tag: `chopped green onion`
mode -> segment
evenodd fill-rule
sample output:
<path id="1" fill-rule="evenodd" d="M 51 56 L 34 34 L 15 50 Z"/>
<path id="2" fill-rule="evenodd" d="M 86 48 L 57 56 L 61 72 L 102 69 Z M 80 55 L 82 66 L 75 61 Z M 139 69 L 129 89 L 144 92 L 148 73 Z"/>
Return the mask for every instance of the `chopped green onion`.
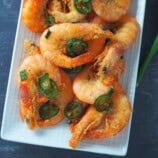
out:
<path id="1" fill-rule="evenodd" d="M 137 87 L 138 87 L 140 83 L 147 68 L 149 64 L 154 56 L 158 51 L 158 35 L 157 35 L 151 49 L 150 50 L 144 62 L 140 68 L 138 74 L 137 83 Z"/>
<path id="2" fill-rule="evenodd" d="M 57 105 L 53 104 L 52 104 L 49 102 L 48 102 L 44 104 L 39 108 L 39 114 L 41 119 L 46 120 L 50 119 L 55 116 L 59 113 L 59 107 Z"/>
<path id="3" fill-rule="evenodd" d="M 88 43 L 80 39 L 74 38 L 70 40 L 67 42 L 67 43 L 66 47 L 67 55 L 71 57 L 75 57 L 86 52 L 87 52 L 88 48 Z"/>
<path id="4" fill-rule="evenodd" d="M 45 20 L 45 22 L 47 26 L 51 26 L 55 24 L 55 18 L 52 16 L 48 16 Z"/>
<path id="5" fill-rule="evenodd" d="M 49 35 L 50 37 L 51 31 L 48 29 L 47 33 L 45 34 L 45 38 L 48 39 Z"/>
<path id="6" fill-rule="evenodd" d="M 87 14 L 91 12 L 92 10 L 92 5 L 91 0 L 72 0 L 74 1 L 74 5 L 77 11 L 82 14 Z"/>
<path id="7" fill-rule="evenodd" d="M 69 119 L 72 120 L 73 119 L 77 119 L 80 115 L 81 117 L 81 115 L 83 111 L 82 105 L 79 103 L 74 101 L 72 102 L 66 106 L 65 110 L 64 111 L 65 116 Z"/>
<path id="8" fill-rule="evenodd" d="M 22 70 L 21 69 L 20 74 L 21 81 L 23 81 L 27 80 L 27 75 L 26 70 Z"/>

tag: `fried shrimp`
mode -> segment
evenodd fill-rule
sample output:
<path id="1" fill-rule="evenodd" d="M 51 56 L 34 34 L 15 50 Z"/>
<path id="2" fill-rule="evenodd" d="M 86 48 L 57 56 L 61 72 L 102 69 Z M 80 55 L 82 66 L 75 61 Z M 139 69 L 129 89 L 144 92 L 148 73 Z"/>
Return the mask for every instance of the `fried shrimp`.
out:
<path id="1" fill-rule="evenodd" d="M 93 12 L 91 13 L 87 16 L 87 18 L 88 22 L 93 24 L 97 24 L 101 27 L 102 27 L 103 29 L 106 24 L 105 20 L 101 18 L 101 17 L 97 15 Z"/>
<path id="2" fill-rule="evenodd" d="M 43 33 L 40 39 L 40 48 L 42 52 L 43 56 L 50 60 L 53 63 L 58 66 L 66 68 L 71 68 L 85 64 L 90 62 L 95 58 L 97 54 L 101 53 L 104 46 L 104 42 L 106 38 L 112 38 L 113 36 L 112 32 L 107 31 L 103 31 L 98 25 L 94 24 L 82 23 L 75 24 L 67 23 L 63 23 L 65 24 L 61 24 L 55 25 L 51 27 Z M 97 43 L 95 50 L 93 45 L 96 41 L 96 45 Z M 72 56 L 73 51 L 75 52 L 75 56 Z M 67 48 L 69 48 L 69 52 L 68 53 Z M 93 41 L 93 44 L 90 43 Z M 46 36 L 49 35 L 48 37 Z M 84 54 L 83 52 L 84 49 Z"/>
<path id="3" fill-rule="evenodd" d="M 125 50 L 129 48 L 136 40 L 138 36 L 139 32 L 139 25 L 137 22 L 131 15 L 127 14 L 125 16 L 121 18 L 121 19 L 116 26 L 117 26 L 116 31 L 113 38 L 107 45 L 105 48 L 105 49 L 98 57 L 95 64 L 99 69 L 98 71 L 98 75 L 100 76 L 104 73 L 103 71 L 105 68 L 110 71 L 110 70 L 114 69 L 114 68 L 120 59 L 124 54 Z"/>
<path id="4" fill-rule="evenodd" d="M 99 125 L 102 121 L 104 117 L 105 114 L 103 113 L 98 112 L 92 104 L 88 109 L 85 114 L 81 119 L 73 128 L 72 135 L 73 133 L 73 135 L 69 143 L 69 144 L 72 148 L 76 148 L 76 147 L 80 141 L 84 138 L 84 136 L 87 132 L 87 130 L 91 129 L 93 126 L 93 128 L 99 126 Z"/>
<path id="5" fill-rule="evenodd" d="M 21 118 L 24 122 L 26 120 L 27 124 L 30 129 L 34 129 L 38 127 L 47 127 L 55 125 L 62 121 L 64 118 L 64 112 L 63 112 L 65 107 L 72 99 L 73 98 L 72 85 L 71 79 L 62 71 L 58 68 L 53 65 L 39 54 L 29 56 L 25 58 L 20 67 L 18 74 L 18 81 L 20 89 L 20 95 L 19 97 L 20 109 Z"/>
<path id="6" fill-rule="evenodd" d="M 45 21 L 47 14 L 45 10 L 46 8 L 46 6 L 48 2 L 48 0 L 28 0 L 24 1 L 24 3 L 22 13 L 22 19 L 26 26 L 33 32 L 42 32 L 48 27 L 45 22 Z"/>
<path id="7" fill-rule="evenodd" d="M 109 91 L 111 87 L 113 87 L 114 82 L 118 81 L 124 71 L 125 67 L 125 63 L 124 61 L 120 61 L 116 68 L 112 71 L 105 75 L 104 78 L 97 76 L 96 75 L 92 68 L 88 67 L 79 73 L 78 73 L 73 82 L 73 91 L 77 98 L 86 103 L 90 104 L 94 104 L 94 102 L 96 99 L 98 97 L 103 94 L 107 94 Z"/>
<path id="8" fill-rule="evenodd" d="M 80 13 L 75 9 L 73 0 L 60 0 L 62 1 L 57 0 L 53 0 L 49 3 L 51 3 L 49 6 L 48 13 L 54 17 L 57 24 L 58 23 L 75 22 L 79 22 L 84 19 L 86 15 Z"/>
<path id="9" fill-rule="evenodd" d="M 128 49 L 136 40 L 138 36 L 140 28 L 139 29 L 139 25 L 135 18 L 130 15 L 131 14 L 126 14 L 126 15 L 122 17 L 118 24 L 118 27 L 114 36 L 113 41 L 114 41 L 118 42 L 123 45 L 123 49 Z"/>
<path id="10" fill-rule="evenodd" d="M 84 139 L 88 138 L 93 139 L 106 138 L 111 137 L 119 133 L 127 124 L 130 118 L 131 113 L 132 109 L 129 101 L 122 87 L 119 83 L 115 83 L 114 88 L 114 92 L 111 97 L 113 102 L 113 106 L 111 110 L 107 112 L 99 112 L 95 109 L 93 105 L 90 106 L 85 114 L 75 126 L 73 129 L 72 133 L 72 137 L 69 143 L 69 144 L 72 148 L 76 148 L 76 147 L 82 139 Z"/>
<path id="11" fill-rule="evenodd" d="M 46 0 L 26 0 L 24 3 L 23 9 L 22 12 L 22 19 L 23 21 L 29 29 L 33 32 L 41 33 L 42 32 L 51 25 L 49 24 L 47 24 L 47 19 L 49 22 L 53 23 L 57 23 L 74 22 L 79 22 L 84 19 L 86 15 L 80 13 L 75 9 L 74 5 L 73 0 L 50 0 L 52 1 Z M 51 21 L 49 21 L 50 19 L 49 20 L 50 15 L 52 17 Z"/>
<path id="12" fill-rule="evenodd" d="M 92 0 L 93 10 L 94 8 L 95 13 L 104 19 L 105 21 L 110 22 L 114 22 L 119 20 L 122 16 L 126 14 L 130 4 L 130 0 Z"/>
<path id="13" fill-rule="evenodd" d="M 90 130 L 87 132 L 85 137 L 88 138 L 97 139 L 111 137 L 115 135 L 121 131 L 127 124 L 129 121 L 132 110 L 131 104 L 130 103 L 120 83 L 115 83 L 114 88 L 114 92 L 112 96 L 113 106 L 112 110 L 106 113 L 103 124 L 103 128 L 101 129 L 96 129 Z"/>

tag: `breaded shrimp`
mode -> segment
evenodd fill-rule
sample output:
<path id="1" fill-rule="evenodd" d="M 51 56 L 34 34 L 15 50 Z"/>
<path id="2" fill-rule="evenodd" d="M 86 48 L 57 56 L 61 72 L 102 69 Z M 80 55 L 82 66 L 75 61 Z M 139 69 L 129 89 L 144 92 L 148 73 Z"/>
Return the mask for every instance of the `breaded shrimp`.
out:
<path id="1" fill-rule="evenodd" d="M 84 19 L 86 15 L 79 13 L 75 8 L 73 2 L 73 0 L 50 0 L 52 1 L 46 0 L 26 0 L 24 3 L 23 9 L 22 12 L 22 19 L 23 21 L 26 25 L 32 32 L 36 32 L 40 33 L 44 31 L 49 26 L 46 21 L 47 17 L 48 19 L 51 15 L 53 19 L 52 23 L 56 23 L 75 22 L 79 22 Z M 67 11 L 68 9 L 68 13 Z"/>
<path id="2" fill-rule="evenodd" d="M 116 31 L 113 38 L 112 39 L 107 45 L 104 50 L 97 58 L 95 65 L 99 68 L 98 71 L 98 75 L 100 76 L 104 73 L 103 71 L 105 68 L 110 71 L 111 70 L 116 66 L 120 59 L 124 54 L 125 50 L 129 48 L 136 40 L 139 34 L 139 25 L 135 19 L 129 14 L 126 14 L 125 16 L 121 18 L 121 19 L 118 23 L 118 25 L 116 29 Z"/>
<path id="3" fill-rule="evenodd" d="M 101 27 L 102 27 L 103 29 L 106 24 L 107 23 L 104 19 L 97 15 L 93 12 L 89 14 L 87 18 L 88 22 L 93 24 L 97 24 Z"/>
<path id="4" fill-rule="evenodd" d="M 132 109 L 131 105 L 128 98 L 127 98 L 126 94 L 123 89 L 120 83 L 115 83 L 114 88 L 114 92 L 112 96 L 113 106 L 112 110 L 106 113 L 104 120 L 106 122 L 102 122 L 103 124 L 101 125 L 105 125 L 102 127 L 104 128 L 98 129 L 89 130 L 86 134 L 85 138 L 97 139 L 111 137 L 117 134 L 126 126 L 129 121 L 131 115 Z"/>
<path id="5" fill-rule="evenodd" d="M 94 106 L 95 105 L 90 105 L 87 110 L 86 112 L 78 123 L 75 124 L 72 131 L 72 137 L 69 143 L 69 144 L 72 148 L 76 148 L 76 147 L 79 143 L 84 137 L 84 136 L 87 132 L 87 131 L 93 127 L 93 128 L 99 126 L 99 125 L 102 121 L 104 117 L 105 113 L 101 113 L 97 111 L 96 110 Z"/>
<path id="6" fill-rule="evenodd" d="M 93 139 L 106 138 L 111 137 L 119 133 L 127 124 L 130 118 L 132 109 L 129 101 L 122 87 L 119 83 L 115 83 L 114 88 L 114 92 L 112 95 L 113 106 L 111 110 L 107 112 L 99 112 L 95 109 L 93 105 L 90 106 L 85 114 L 80 120 L 73 128 L 72 134 L 72 138 L 70 140 L 69 144 L 72 148 L 76 148 L 76 147 L 82 139 L 86 139 L 88 138 Z"/>
<path id="7" fill-rule="evenodd" d="M 33 32 L 42 32 L 48 27 L 45 22 L 45 20 L 47 16 L 47 12 L 45 11 L 47 3 L 48 3 L 48 0 L 28 0 L 24 1 L 24 3 L 22 13 L 22 19 L 26 26 Z"/>
<path id="8" fill-rule="evenodd" d="M 77 98 L 86 103 L 90 104 L 94 104 L 94 102 L 96 99 L 98 97 L 103 94 L 107 94 L 109 91 L 113 86 L 113 84 L 119 80 L 121 76 L 125 69 L 125 62 L 121 60 L 115 69 L 107 74 L 102 78 L 103 77 L 96 76 L 95 72 L 92 71 L 94 70 L 90 67 L 85 68 L 84 70 L 79 73 L 78 73 L 73 82 L 73 91 Z"/>
<path id="9" fill-rule="evenodd" d="M 75 22 L 79 22 L 84 19 L 86 15 L 80 13 L 75 9 L 73 0 L 52 0 L 50 3 L 52 4 L 49 6 L 48 13 L 54 17 L 57 24 L 58 23 Z M 58 7 L 55 5 L 58 4 Z"/>
<path id="10" fill-rule="evenodd" d="M 92 2 L 93 8 L 96 14 L 104 19 L 105 21 L 110 22 L 114 22 L 119 20 L 122 16 L 126 14 L 130 4 L 130 0 L 92 0 Z"/>
<path id="11" fill-rule="evenodd" d="M 95 58 L 97 53 L 98 55 L 102 50 L 104 46 L 104 42 L 106 38 L 112 38 L 113 36 L 112 32 L 107 31 L 103 31 L 99 26 L 95 24 L 81 23 L 74 24 L 70 23 L 63 23 L 65 24 L 61 24 L 55 25 L 51 27 L 43 33 L 40 39 L 40 48 L 42 52 L 43 56 L 50 60 L 53 63 L 58 66 L 66 68 L 71 68 L 85 64 L 90 62 Z M 73 39 L 81 39 L 88 43 L 88 51 L 75 57 L 69 57 L 66 51 L 66 46 L 68 42 Z M 95 43 L 91 44 L 92 40 L 97 40 L 97 45 L 95 45 L 95 50 L 93 44 Z M 49 33 L 49 37 L 47 38 L 46 38 L 48 33 Z M 98 40 L 101 39 L 103 40 Z"/>

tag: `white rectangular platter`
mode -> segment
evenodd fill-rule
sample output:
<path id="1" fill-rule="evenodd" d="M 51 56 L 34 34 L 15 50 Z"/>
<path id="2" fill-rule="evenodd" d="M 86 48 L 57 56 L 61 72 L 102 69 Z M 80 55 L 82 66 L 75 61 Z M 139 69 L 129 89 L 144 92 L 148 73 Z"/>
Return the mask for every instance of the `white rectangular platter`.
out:
<path id="1" fill-rule="evenodd" d="M 9 78 L 4 110 L 2 124 L 1 133 L 1 137 L 6 140 L 38 145 L 60 148 L 71 149 L 68 145 L 69 139 L 71 138 L 71 134 L 69 130 L 68 125 L 64 122 L 58 126 L 46 129 L 41 129 L 34 131 L 29 130 L 26 125 L 21 122 L 19 114 L 18 98 L 19 90 L 17 84 L 17 71 L 20 64 L 25 55 L 24 54 L 23 43 L 25 39 L 30 39 L 38 44 L 39 35 L 31 33 L 24 25 L 21 21 L 21 17 L 22 3 L 21 6 L 15 41 Z M 127 52 L 125 57 L 127 64 L 126 71 L 122 78 L 122 82 L 125 90 L 130 100 L 132 105 L 134 104 L 134 100 L 137 75 L 141 44 L 142 38 L 142 34 L 144 18 L 145 10 L 146 0 L 132 0 L 129 12 L 136 18 L 140 25 L 140 29 L 141 31 L 139 37 L 137 41 Z M 128 125 L 121 133 L 116 136 L 112 138 L 99 140 L 88 140 L 84 141 L 80 144 L 76 150 L 105 154 L 116 155 L 121 156 L 126 155 L 128 147 L 129 138 L 131 125 L 131 119 Z"/>

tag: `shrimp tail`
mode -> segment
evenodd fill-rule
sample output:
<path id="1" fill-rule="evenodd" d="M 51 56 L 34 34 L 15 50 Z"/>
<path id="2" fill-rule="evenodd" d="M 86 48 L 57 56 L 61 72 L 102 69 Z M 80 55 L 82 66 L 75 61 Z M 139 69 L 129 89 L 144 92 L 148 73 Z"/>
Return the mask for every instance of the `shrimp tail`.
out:
<path id="1" fill-rule="evenodd" d="M 88 109 L 84 116 L 81 119 L 77 124 L 74 129 L 73 132 L 72 138 L 70 139 L 69 144 L 72 148 L 76 148 L 76 147 L 83 138 L 87 131 L 93 128 L 98 126 L 102 120 L 104 115 L 103 113 L 100 113 L 96 111 L 93 105 L 91 105 Z"/>
<path id="2" fill-rule="evenodd" d="M 119 25 L 116 32 L 115 32 L 114 36 L 110 42 L 107 45 L 102 53 L 98 55 L 97 59 L 94 65 L 94 66 L 98 68 L 98 71 L 100 75 L 104 69 L 107 69 L 107 71 L 113 70 L 116 66 L 120 59 L 124 54 L 126 50 L 127 49 L 135 42 L 138 36 L 139 32 L 139 26 L 137 22 L 130 14 L 127 14 L 123 17 L 122 17 L 119 23 Z"/>

